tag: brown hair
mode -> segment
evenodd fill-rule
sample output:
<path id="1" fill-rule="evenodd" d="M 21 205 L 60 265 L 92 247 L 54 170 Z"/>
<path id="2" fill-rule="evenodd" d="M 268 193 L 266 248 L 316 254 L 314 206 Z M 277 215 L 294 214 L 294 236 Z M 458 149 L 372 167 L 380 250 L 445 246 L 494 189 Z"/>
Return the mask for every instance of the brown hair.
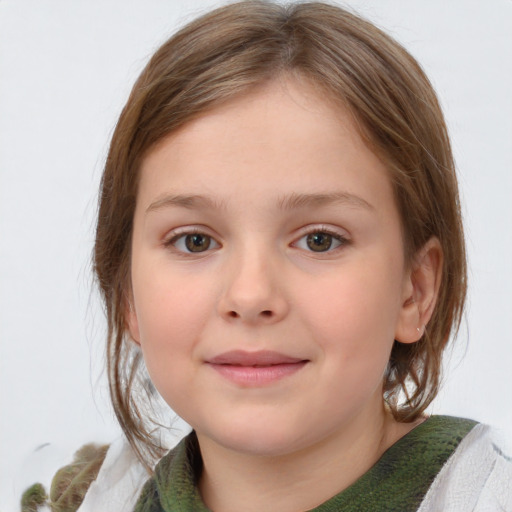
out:
<path id="1" fill-rule="evenodd" d="M 102 180 L 94 259 L 96 272 L 105 303 L 108 322 L 107 362 L 111 396 L 117 417 L 127 437 L 141 460 L 150 461 L 145 455 L 159 456 L 160 447 L 150 434 L 145 411 L 141 409 L 139 377 L 143 368 L 140 352 L 125 336 L 126 297 L 130 292 L 130 246 L 140 163 L 149 150 L 163 137 L 202 113 L 283 73 L 292 73 L 306 78 L 326 92 L 326 96 L 346 106 L 357 119 L 363 136 L 388 168 L 402 220 L 407 262 L 433 235 L 439 239 L 444 254 L 441 286 L 435 310 L 422 338 L 415 344 L 394 343 L 384 383 L 384 398 L 398 421 L 414 421 L 436 396 L 439 386 L 442 354 L 452 331 L 459 326 L 466 293 L 466 267 L 464 243 L 453 158 L 443 116 L 432 86 L 416 61 L 404 48 L 369 22 L 336 6 L 316 2 L 282 6 L 262 1 L 245 1 L 217 9 L 193 21 L 163 45 L 153 56 L 135 84 L 114 132 Z"/>

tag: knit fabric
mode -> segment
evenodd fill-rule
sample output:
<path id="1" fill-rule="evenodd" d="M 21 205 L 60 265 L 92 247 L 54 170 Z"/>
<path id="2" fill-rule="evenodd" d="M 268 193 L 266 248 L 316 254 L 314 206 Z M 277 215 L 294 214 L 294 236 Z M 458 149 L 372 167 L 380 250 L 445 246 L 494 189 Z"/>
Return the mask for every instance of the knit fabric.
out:
<path id="1" fill-rule="evenodd" d="M 390 447 L 370 470 L 349 487 L 314 509 L 313 512 L 411 512 L 417 510 L 436 476 L 462 440 L 477 423 L 473 421 L 445 416 L 432 416 Z M 191 433 L 160 461 L 155 470 L 155 474 L 145 485 L 134 512 L 207 512 L 208 510 L 202 501 L 197 486 L 197 480 L 202 465 L 196 434 Z"/>

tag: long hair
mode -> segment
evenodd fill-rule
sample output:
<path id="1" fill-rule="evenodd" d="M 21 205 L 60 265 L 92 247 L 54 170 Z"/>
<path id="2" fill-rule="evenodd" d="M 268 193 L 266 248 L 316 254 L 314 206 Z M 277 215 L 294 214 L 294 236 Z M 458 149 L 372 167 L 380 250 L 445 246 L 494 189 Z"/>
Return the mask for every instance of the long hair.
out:
<path id="1" fill-rule="evenodd" d="M 456 177 L 450 144 L 443 116 L 434 90 L 418 63 L 403 47 L 369 22 L 346 10 L 329 4 L 313 2 L 284 6 L 262 1 L 242 1 L 215 10 L 193 21 L 170 39 L 154 54 L 136 82 L 113 135 L 101 184 L 94 259 L 95 270 L 104 301 L 108 323 L 107 363 L 111 397 L 118 420 L 138 456 L 150 468 L 150 457 L 160 455 L 160 445 L 152 436 L 144 405 L 148 400 L 140 380 L 144 370 L 140 352 L 127 336 L 125 315 L 130 288 L 130 249 L 140 165 L 144 157 L 159 140 L 205 112 L 285 73 L 307 78 L 324 92 L 326 98 L 341 104 L 352 113 L 365 140 L 388 169 L 402 223 L 406 262 L 433 236 L 439 239 L 444 254 L 441 286 L 435 310 L 422 338 L 415 344 L 394 343 L 384 382 L 383 396 L 398 421 L 414 421 L 436 396 L 439 386 L 442 354 L 452 332 L 459 327 L 466 291 L 466 259 Z"/>

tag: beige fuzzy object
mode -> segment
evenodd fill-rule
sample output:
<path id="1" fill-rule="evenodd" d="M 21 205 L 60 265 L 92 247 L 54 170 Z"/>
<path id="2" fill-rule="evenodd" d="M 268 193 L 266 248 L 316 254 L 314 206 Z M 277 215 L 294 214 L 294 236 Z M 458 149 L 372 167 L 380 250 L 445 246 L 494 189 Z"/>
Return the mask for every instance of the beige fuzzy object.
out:
<path id="1" fill-rule="evenodd" d="M 52 512 L 71 512 L 77 510 L 84 498 L 90 485 L 95 479 L 101 467 L 108 449 L 108 445 L 99 446 L 94 444 L 89 444 L 84 446 L 75 453 L 73 462 L 69 465 L 62 468 L 58 471 L 53 479 L 50 492 L 50 505 Z"/>
<path id="2" fill-rule="evenodd" d="M 39 510 L 51 510 L 51 512 L 74 512 L 78 510 L 91 484 L 96 478 L 105 458 L 108 449 L 108 445 L 87 444 L 78 450 L 74 455 L 73 462 L 58 471 L 52 481 L 49 499 L 47 499 L 46 492 L 41 484 L 35 484 L 24 492 L 22 500 L 22 512 L 35 512 Z"/>

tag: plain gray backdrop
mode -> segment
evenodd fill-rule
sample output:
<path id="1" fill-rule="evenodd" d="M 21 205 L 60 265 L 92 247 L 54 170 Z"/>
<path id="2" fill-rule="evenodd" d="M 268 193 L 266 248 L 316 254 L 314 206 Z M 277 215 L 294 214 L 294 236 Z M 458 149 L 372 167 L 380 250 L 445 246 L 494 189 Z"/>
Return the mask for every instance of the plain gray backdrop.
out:
<path id="1" fill-rule="evenodd" d="M 219 2 L 207 0 L 73 0 L 0 0 L 0 512 L 15 510 L 23 488 L 39 479 L 48 485 L 50 476 L 86 441 L 110 441 L 120 434 L 109 406 L 102 365 L 105 325 L 90 269 L 97 190 L 110 135 L 133 82 L 152 52 L 179 26 Z M 512 435 L 512 0 L 451 0 L 356 0 L 345 2 L 402 42 L 425 68 L 441 98 L 451 135 L 458 167 L 467 237 L 470 272 L 470 291 L 464 325 L 447 360 L 445 386 L 430 412 L 466 416 L 495 425 L 511 441 Z"/>

